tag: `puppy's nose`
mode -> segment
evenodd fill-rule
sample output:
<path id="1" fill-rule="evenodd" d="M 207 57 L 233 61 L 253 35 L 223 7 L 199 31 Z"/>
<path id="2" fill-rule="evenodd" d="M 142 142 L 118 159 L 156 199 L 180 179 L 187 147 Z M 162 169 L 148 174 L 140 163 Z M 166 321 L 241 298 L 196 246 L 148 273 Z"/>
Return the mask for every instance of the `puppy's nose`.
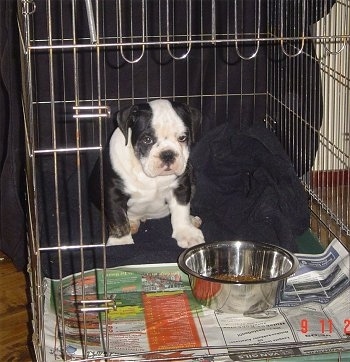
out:
<path id="1" fill-rule="evenodd" d="M 165 150 L 160 153 L 160 159 L 166 164 L 170 164 L 174 163 L 176 155 L 175 152 L 174 152 L 170 150 Z"/>

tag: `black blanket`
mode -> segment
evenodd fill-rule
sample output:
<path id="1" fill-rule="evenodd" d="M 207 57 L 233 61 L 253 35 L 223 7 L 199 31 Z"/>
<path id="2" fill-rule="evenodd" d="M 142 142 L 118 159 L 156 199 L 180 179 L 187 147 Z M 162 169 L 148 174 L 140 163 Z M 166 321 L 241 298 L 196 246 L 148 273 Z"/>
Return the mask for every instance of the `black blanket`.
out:
<path id="1" fill-rule="evenodd" d="M 207 241 L 231 239 L 245 239 L 263 242 L 267 242 L 284 247 L 292 251 L 296 251 L 295 239 L 309 227 L 309 213 L 306 193 L 297 177 L 290 161 L 274 134 L 261 125 L 255 125 L 245 130 L 236 131 L 229 123 L 219 127 L 206 136 L 200 143 L 193 153 L 192 158 L 196 167 L 197 179 L 197 192 L 192 204 L 193 212 L 201 217 L 203 221 L 203 231 Z"/>

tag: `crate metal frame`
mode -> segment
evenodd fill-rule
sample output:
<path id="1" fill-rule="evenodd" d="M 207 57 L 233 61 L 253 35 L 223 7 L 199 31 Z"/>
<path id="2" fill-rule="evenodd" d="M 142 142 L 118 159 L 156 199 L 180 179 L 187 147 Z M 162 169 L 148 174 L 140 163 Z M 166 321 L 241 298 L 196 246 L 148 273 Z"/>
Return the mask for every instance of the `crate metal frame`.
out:
<path id="1" fill-rule="evenodd" d="M 115 101 L 118 106 L 161 97 L 191 103 L 196 102 L 201 108 L 208 98 L 214 99 L 214 114 L 222 104 L 226 105 L 226 113 L 229 113 L 229 101 L 233 98 L 253 97 L 253 104 L 262 95 L 266 100 L 266 126 L 275 129 L 275 113 L 295 113 L 296 106 L 275 97 L 284 86 L 282 79 L 268 79 L 266 95 L 257 91 L 232 94 L 228 83 L 224 92 L 215 83 L 212 93 L 204 93 L 204 70 L 201 63 L 200 93 L 192 93 L 189 79 L 185 93 L 176 93 L 177 62 L 187 62 L 185 78 L 190 79 L 190 58 L 195 48 L 200 48 L 200 56 L 208 48 L 215 52 L 214 59 L 220 55 L 216 49 L 225 49 L 228 65 L 234 52 L 239 60 L 254 63 L 253 70 L 257 72 L 256 59 L 264 47 L 268 49 L 266 57 L 283 56 L 290 65 L 290 83 L 298 73 L 300 65 L 297 60 L 302 55 L 317 62 L 320 66 L 323 88 L 323 127 L 318 129 L 311 125 L 312 133 L 307 135 L 311 144 L 319 140 L 321 146 L 312 169 L 302 175 L 301 179 L 310 196 L 310 207 L 313 215 L 311 225 L 325 246 L 334 236 L 350 247 L 349 177 L 349 145 L 350 93 L 350 0 L 338 0 L 326 16 L 328 0 L 321 1 L 319 11 L 324 12 L 315 29 L 315 35 L 309 33 L 304 19 L 308 16 L 307 0 L 295 0 L 302 20 L 295 22 L 292 33 L 288 32 L 284 18 L 291 11 L 287 1 L 282 1 L 278 7 L 274 1 L 252 0 L 255 5 L 254 32 L 244 33 L 244 23 L 239 25 L 240 16 L 244 17 L 243 2 L 235 0 L 227 7 L 226 32 L 218 32 L 218 1 L 185 0 L 180 2 L 166 0 L 165 12 L 158 21 L 158 34 L 151 33 L 150 11 L 155 1 L 145 0 L 130 2 L 128 25 L 123 16 L 124 0 L 87 1 L 21 0 L 18 4 L 18 22 L 21 36 L 23 93 L 27 158 L 26 174 L 27 178 L 28 228 L 33 320 L 33 338 L 37 359 L 45 362 L 45 342 L 43 312 L 44 289 L 40 256 L 47 251 L 56 250 L 60 264 L 65 249 L 102 248 L 106 256 L 105 244 L 85 245 L 82 238 L 74 245 L 66 246 L 60 235 L 60 197 L 59 160 L 62 155 L 75 154 L 79 181 L 78 200 L 81 196 L 81 155 L 94 152 L 101 157 L 104 138 L 102 127 L 104 120 L 110 116 L 110 104 Z M 105 67 L 108 49 L 116 50 L 118 63 L 123 62 L 135 73 L 141 60 L 148 58 L 148 49 L 158 49 L 160 59 L 165 56 L 172 64 L 173 94 L 164 93 L 162 85 L 163 72 L 159 69 L 159 84 L 156 91 L 147 86 L 140 95 L 133 81 L 127 95 L 123 93 L 122 84 L 117 84 L 114 94 L 108 94 Z M 42 246 L 40 236 L 41 220 L 39 215 L 37 173 L 41 157 L 52 156 L 54 166 L 53 175 L 56 202 L 57 246 Z M 209 32 L 193 31 L 193 6 L 204 13 L 204 9 L 211 9 Z M 92 142 L 83 139 L 83 121 L 95 118 L 96 133 Z M 109 15 L 106 10 L 110 3 L 114 11 L 115 35 L 105 34 L 105 20 Z M 286 121 L 285 129 L 291 127 L 298 132 L 298 127 L 310 121 L 297 114 Z M 185 28 L 179 31 L 173 16 L 177 5 L 183 7 Z M 83 79 L 80 60 L 83 56 L 90 59 L 90 80 Z M 279 20 L 276 26 L 262 29 L 263 5 L 267 5 L 266 22 L 272 24 L 271 13 Z M 73 136 L 67 131 L 65 144 L 60 138 L 58 125 L 63 119 L 66 129 L 74 129 Z M 81 98 L 81 82 L 91 82 L 90 97 Z M 45 112 L 50 116 L 46 121 L 51 129 L 49 137 L 44 137 L 41 129 Z M 48 79 L 46 93 L 40 90 L 40 72 L 46 72 Z M 89 30 L 80 35 L 78 27 L 82 17 Z M 135 14 L 141 18 L 140 33 L 132 20 Z M 300 140 L 295 139 L 290 152 L 298 152 Z M 70 9 L 69 22 L 62 18 L 67 5 Z M 280 134 L 282 143 L 288 143 L 287 136 L 281 129 Z M 330 124 L 331 119 L 338 124 L 336 135 Z M 63 84 L 63 93 L 57 92 L 57 83 Z M 277 70 L 270 67 L 267 71 L 267 77 Z M 36 17 L 40 8 L 46 17 Z M 44 59 L 45 67 L 40 64 L 39 59 Z M 314 44 L 316 53 L 309 51 Z M 302 100 L 306 105 L 312 98 Z M 57 70 L 57 57 L 61 57 Z M 119 77 L 120 68 L 115 67 Z M 232 17 L 234 25 L 228 20 Z"/>

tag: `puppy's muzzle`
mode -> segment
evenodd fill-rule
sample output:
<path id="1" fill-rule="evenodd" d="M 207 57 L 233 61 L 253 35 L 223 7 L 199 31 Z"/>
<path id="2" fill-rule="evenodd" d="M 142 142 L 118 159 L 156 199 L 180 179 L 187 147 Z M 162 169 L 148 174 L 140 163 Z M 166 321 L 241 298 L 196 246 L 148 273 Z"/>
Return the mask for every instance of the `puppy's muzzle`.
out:
<path id="1" fill-rule="evenodd" d="M 164 150 L 166 151 L 162 151 L 159 156 L 161 160 L 164 164 L 168 166 L 174 163 L 176 159 L 177 154 L 174 151 L 170 150 Z"/>

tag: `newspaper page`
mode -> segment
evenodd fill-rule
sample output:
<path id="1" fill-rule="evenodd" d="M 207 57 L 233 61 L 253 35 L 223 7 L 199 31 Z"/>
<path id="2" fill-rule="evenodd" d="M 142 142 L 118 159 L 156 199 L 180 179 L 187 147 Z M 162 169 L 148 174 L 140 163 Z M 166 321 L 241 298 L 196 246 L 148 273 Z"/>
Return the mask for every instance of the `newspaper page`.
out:
<path id="1" fill-rule="evenodd" d="M 44 319 L 45 339 L 48 361 L 84 359 L 100 360 L 109 357 L 116 361 L 159 360 L 216 361 L 264 361 L 284 357 L 286 361 L 292 361 L 299 356 L 307 356 L 308 361 L 313 356 L 320 362 L 321 354 L 342 351 L 342 356 L 350 357 L 350 324 L 350 287 L 349 254 L 339 241 L 334 240 L 322 255 L 297 255 L 300 262 L 300 268 L 289 280 L 277 306 L 262 313 L 251 316 L 236 314 L 221 313 L 202 306 L 196 302 L 192 295 L 188 277 L 179 270 L 176 264 L 139 265 L 118 267 L 105 270 L 93 270 L 58 280 L 46 279 Z"/>

